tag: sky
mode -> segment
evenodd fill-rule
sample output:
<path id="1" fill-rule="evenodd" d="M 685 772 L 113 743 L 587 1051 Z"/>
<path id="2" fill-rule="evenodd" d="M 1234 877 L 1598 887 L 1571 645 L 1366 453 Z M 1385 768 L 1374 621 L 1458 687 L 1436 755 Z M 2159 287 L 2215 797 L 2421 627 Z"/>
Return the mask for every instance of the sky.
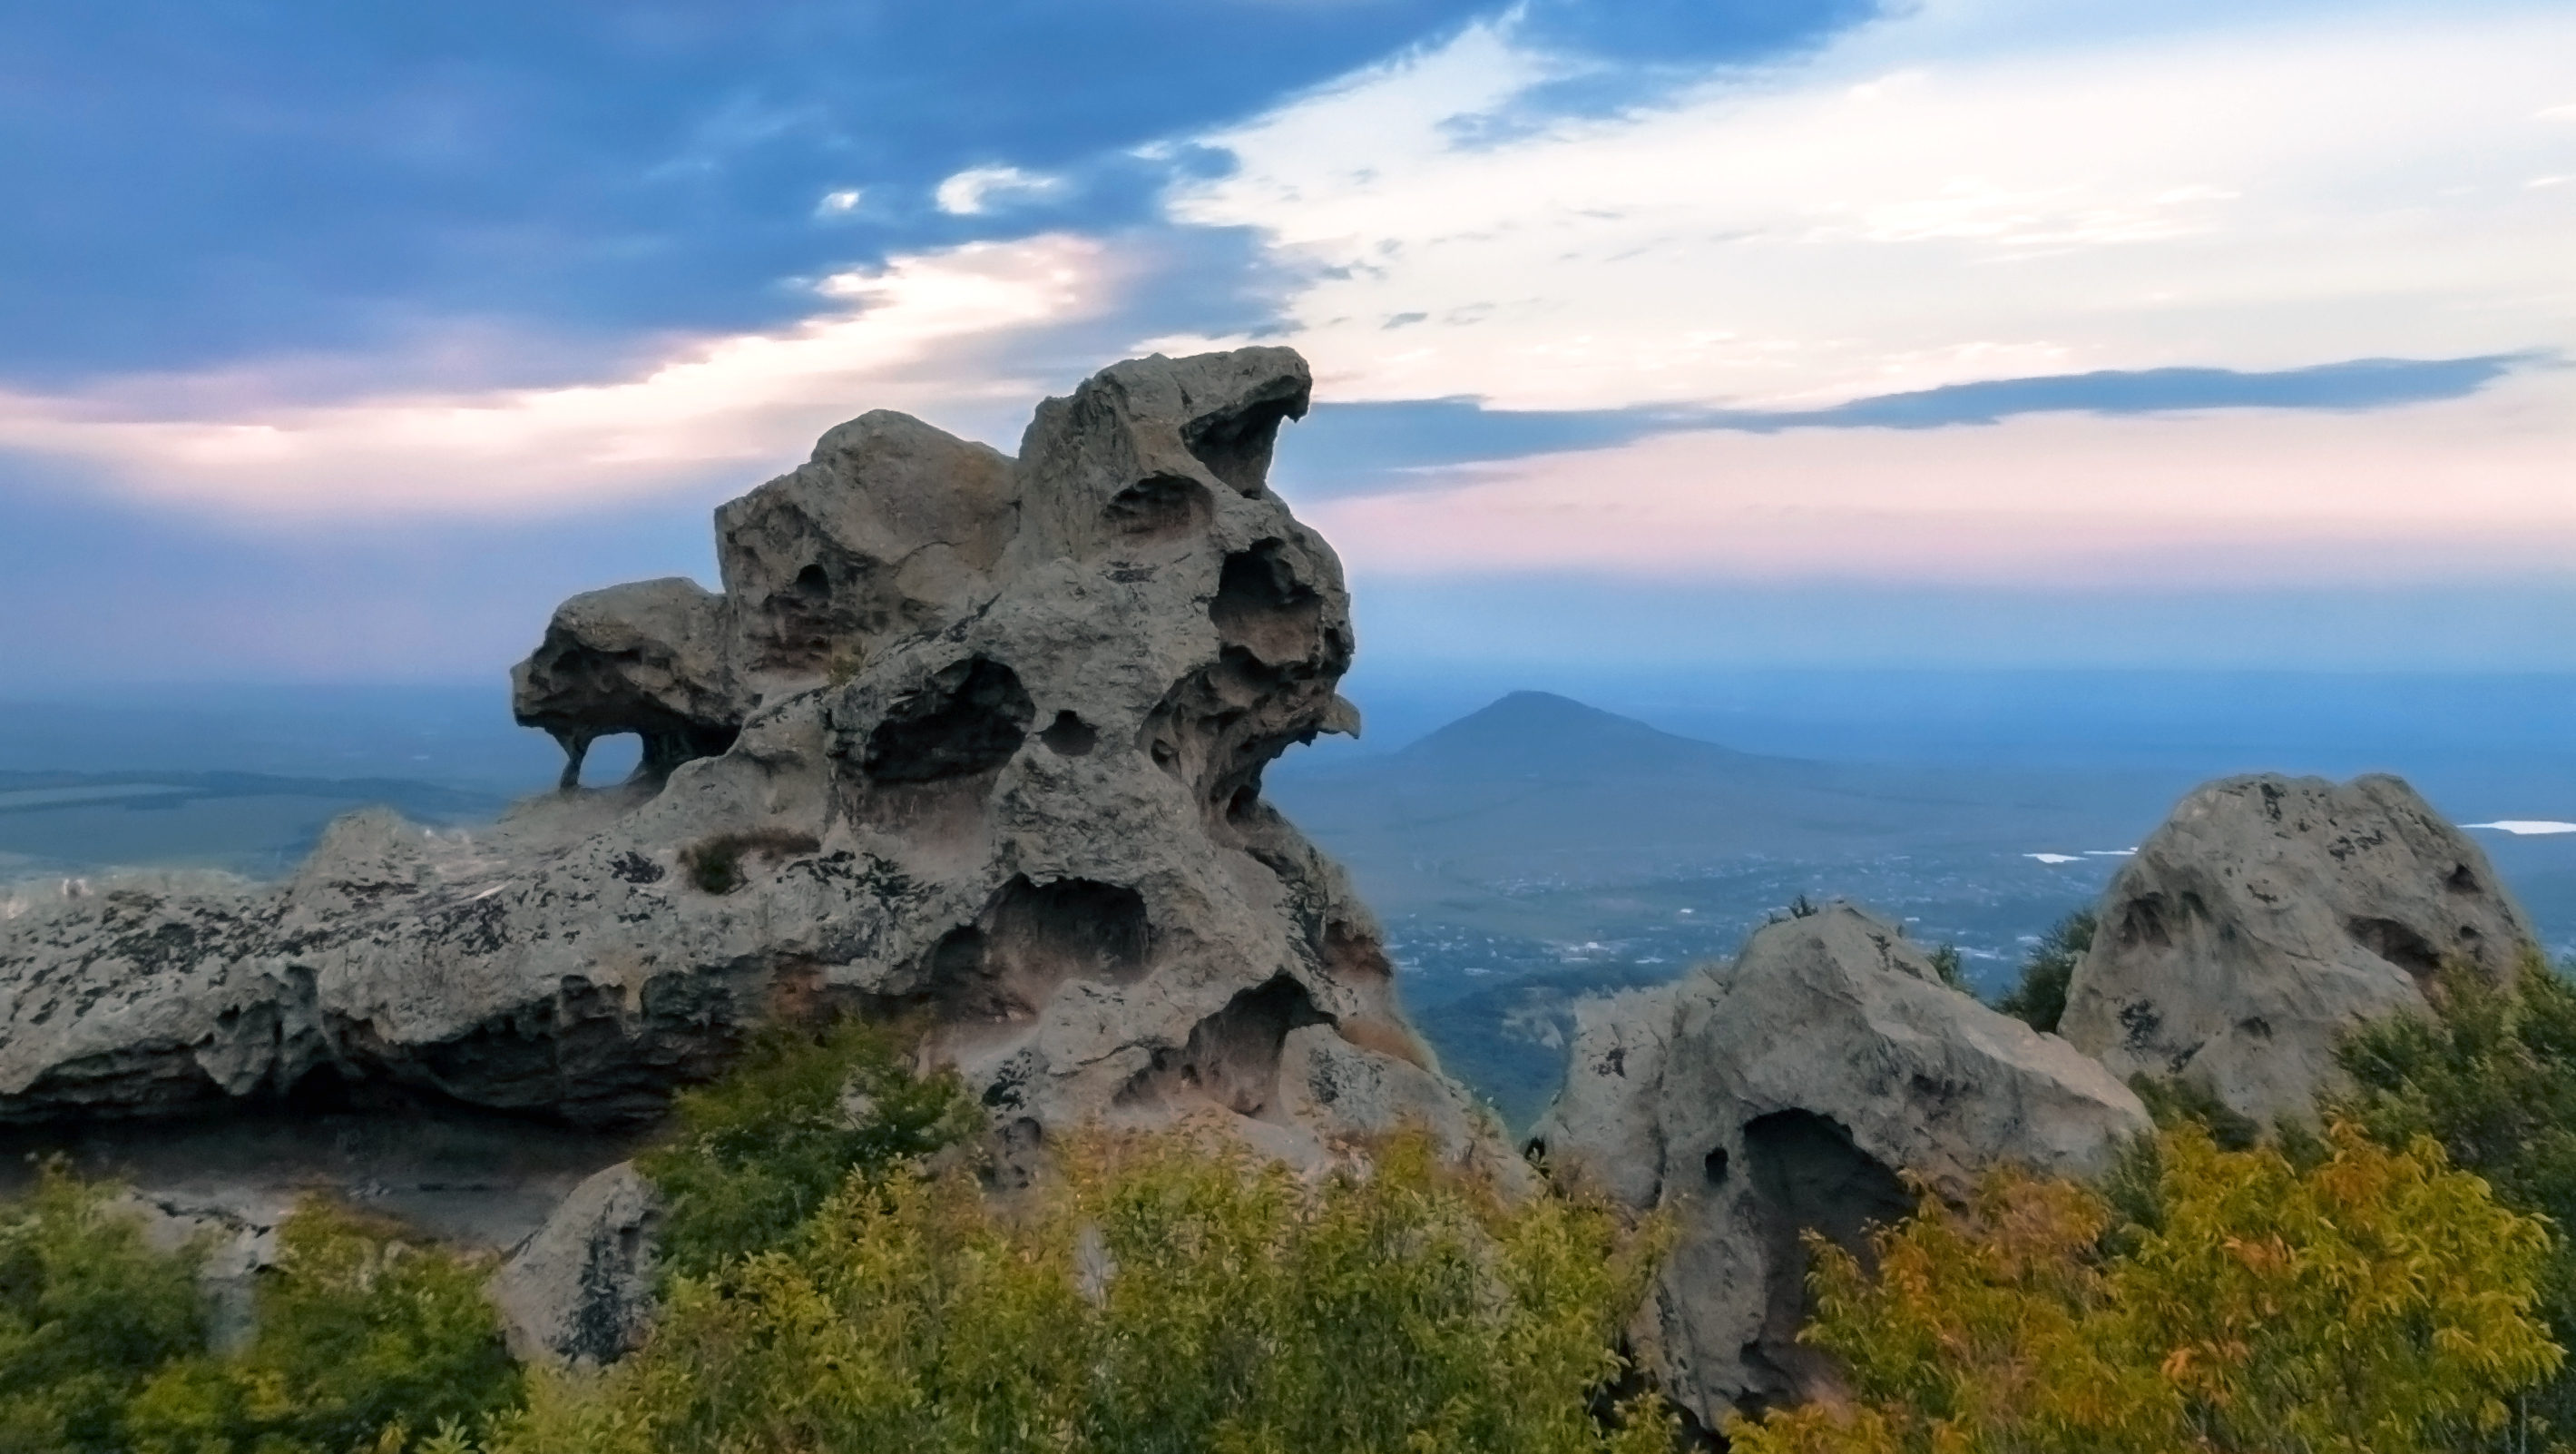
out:
<path id="1" fill-rule="evenodd" d="M 1002 0 L 356 6 L 252 0 L 37 0 L 0 13 L 0 545 L 0 683 L 495 680 L 570 592 L 656 574 L 714 575 L 707 510 L 797 462 L 831 423 L 883 406 L 1012 450 L 1032 404 L 1120 356 L 1285 342 L 1315 364 L 1318 408 L 1283 437 L 1275 484 L 1343 553 L 1371 670 L 1931 665 L 2576 671 L 2576 9 L 2560 1 L 2182 0 Z"/>

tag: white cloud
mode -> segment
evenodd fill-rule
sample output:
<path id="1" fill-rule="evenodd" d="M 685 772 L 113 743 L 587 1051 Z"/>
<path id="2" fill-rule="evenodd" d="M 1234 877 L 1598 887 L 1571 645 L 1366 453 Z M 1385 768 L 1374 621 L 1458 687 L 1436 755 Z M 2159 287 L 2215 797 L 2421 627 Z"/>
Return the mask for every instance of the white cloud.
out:
<path id="1" fill-rule="evenodd" d="M 864 199 L 864 189 L 848 188 L 826 192 L 817 204 L 816 215 L 825 217 L 844 216 L 857 210 Z"/>
<path id="2" fill-rule="evenodd" d="M 1001 341 L 1104 311 L 1122 285 L 1115 262 L 1095 240 L 1053 235 L 896 258 L 880 271 L 839 274 L 819 284 L 824 310 L 787 330 L 686 341 L 631 377 L 575 385 L 443 395 L 401 395 L 193 415 L 181 407 L 195 381 L 169 380 L 160 412 L 129 386 L 111 396 L 73 397 L 0 392 L 0 447 L 93 464 L 134 494 L 238 510 L 340 515 L 431 510 L 508 513 L 658 489 L 716 467 L 738 470 L 790 463 L 823 428 L 874 407 L 927 411 L 1005 400 L 1015 412 L 1052 381 L 1013 377 Z"/>
<path id="3" fill-rule="evenodd" d="M 1686 400 L 1805 404 L 1998 376 L 2184 364 L 2269 369 L 2366 356 L 2442 357 L 2576 344 L 2576 198 L 2524 182 L 2569 171 L 2576 135 L 2555 123 L 2576 41 L 2576 8 L 2556 7 L 2145 11 L 2093 5 L 2079 28 L 1969 0 L 1929 0 L 1907 16 L 1860 28 L 1818 56 L 1778 69 L 1728 75 L 1670 104 L 1618 117 L 1561 120 L 1496 144 L 1462 142 L 1456 117 L 1492 112 L 1544 68 L 1490 28 L 1206 139 L 1237 154 L 1239 170 L 1177 193 L 1176 215 L 1210 225 L 1251 225 L 1312 272 L 1290 309 L 1294 335 L 1338 397 L 1475 395 L 1515 406 L 1571 407 Z M 1385 320 L 1417 312 L 1423 322 L 1389 334 Z"/>
<path id="4" fill-rule="evenodd" d="M 983 166 L 960 171 L 943 180 L 934 191 L 935 204 L 944 212 L 964 216 L 980 215 L 1002 207 L 1042 199 L 1062 189 L 1062 179 L 1026 172 L 1011 166 Z"/>

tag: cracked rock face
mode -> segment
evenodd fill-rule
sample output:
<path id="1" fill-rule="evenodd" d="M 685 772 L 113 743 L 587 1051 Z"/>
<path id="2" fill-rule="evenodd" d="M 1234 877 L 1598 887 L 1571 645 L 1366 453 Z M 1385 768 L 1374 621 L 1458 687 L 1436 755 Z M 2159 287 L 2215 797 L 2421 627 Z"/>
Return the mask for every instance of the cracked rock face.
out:
<path id="1" fill-rule="evenodd" d="M 2335 1045 L 2349 1028 L 2367 1019 L 2428 1008 L 2426 991 L 2445 964 L 2455 962 L 2501 981 L 2536 949 L 2530 928 L 2481 850 L 2398 778 L 2372 774 L 2344 784 L 2266 774 L 2217 781 L 2190 793 L 2123 867 L 2105 892 L 2094 944 L 2072 977 L 2061 1031 L 2120 1075 L 2178 1076 L 2206 1087 L 2235 1110 L 2265 1122 L 2313 1117 L 2316 1094 L 2336 1083 Z"/>
<path id="2" fill-rule="evenodd" d="M 2105 1168 L 2119 1140 L 2150 1126 L 2139 1100 L 2091 1058 L 1942 984 L 1927 958 L 1895 927 L 1842 903 L 1759 930 L 1733 965 L 1706 965 L 1678 982 L 1582 1005 L 1565 1088 L 1532 1133 L 1552 1166 L 1639 1210 L 1671 1208 L 1681 1237 L 1630 1331 L 1633 1345 L 1668 1395 L 1710 1429 L 1732 1408 L 1801 1400 L 1829 1383 L 1828 1369 L 1793 1339 L 1805 1313 L 1806 1230 L 1862 1252 L 1866 1227 L 1904 1216 L 1915 1200 L 1899 1173 L 1913 1173 L 1941 1196 L 1962 1196 L 1984 1169 L 2013 1162 L 2054 1174 L 2091 1175 Z"/>
<path id="3" fill-rule="evenodd" d="M 1210 1118 L 1292 1157 L 1321 1157 L 1331 1136 L 1427 1118 L 1464 1153 L 1482 1133 L 1400 1019 L 1376 927 L 1343 878 L 1260 794 L 1262 768 L 1290 744 L 1358 725 L 1335 689 L 1354 647 L 1338 560 L 1263 483 L 1276 430 L 1305 411 L 1309 374 L 1293 351 L 1270 349 L 1122 363 L 1040 408 L 1016 462 L 897 414 L 872 414 L 827 433 L 812 462 L 717 512 L 726 593 L 655 581 L 574 598 L 514 677 L 518 715 L 576 749 L 603 732 L 644 733 L 649 770 L 628 786 L 533 799 L 485 834 L 432 833 L 377 812 L 344 819 L 284 885 L 180 888 L 142 883 L 0 907 L 0 1119 L 167 1112 L 285 1090 L 318 1075 L 601 1123 L 652 1115 L 675 1083 L 711 1074 L 746 1025 L 835 1006 L 929 1018 L 928 1055 L 956 1063 L 1019 1143 L 1089 1119 L 1136 1125 Z"/>

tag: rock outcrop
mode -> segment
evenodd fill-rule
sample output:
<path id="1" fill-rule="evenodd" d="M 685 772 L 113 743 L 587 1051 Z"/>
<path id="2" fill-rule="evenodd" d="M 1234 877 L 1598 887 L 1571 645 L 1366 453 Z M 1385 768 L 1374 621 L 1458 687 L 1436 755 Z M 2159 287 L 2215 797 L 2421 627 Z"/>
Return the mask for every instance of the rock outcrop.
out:
<path id="1" fill-rule="evenodd" d="M 488 1288 L 513 1354 L 523 1362 L 542 1362 L 558 1367 L 597 1367 L 613 1362 L 642 1344 L 655 1310 L 658 1236 L 663 1207 L 651 1184 L 629 1163 L 618 1163 L 585 1180 L 568 1195 L 542 1228 L 509 1255 Z"/>
<path id="2" fill-rule="evenodd" d="M 2181 1076 L 2260 1122 L 2311 1117 L 2316 1094 L 2336 1082 L 2336 1041 L 2355 1024 L 2392 1013 L 2427 1009 L 2426 990 L 2447 963 L 2502 979 L 2535 949 L 2531 929 L 2481 850 L 2396 777 L 2373 775 L 2345 783 L 2267 775 L 2211 782 L 2186 797 L 2128 861 L 2106 890 L 2092 947 L 2073 974 L 2061 1033 L 2121 1075 Z"/>
<path id="3" fill-rule="evenodd" d="M 1377 929 L 1344 880 L 1261 796 L 1262 768 L 1289 745 L 1358 725 L 1335 689 L 1354 647 L 1338 560 L 1264 483 L 1275 431 L 1307 408 L 1308 370 L 1292 351 L 1260 349 L 1118 364 L 1039 409 L 1016 462 L 898 415 L 870 414 L 826 434 L 811 463 L 718 511 L 725 594 L 665 580 L 595 592 L 567 603 L 514 679 L 517 713 L 578 752 L 600 734 L 636 731 L 649 745 L 639 782 L 534 799 L 484 834 L 431 833 L 378 812 L 342 820 L 287 883 L 180 892 L 144 884 L 24 903 L 0 928 L 0 1120 L 171 1112 L 333 1080 L 600 1123 L 651 1115 L 676 1083 L 711 1073 L 747 1025 L 831 1006 L 920 1015 L 936 1026 L 925 1054 L 958 1064 L 1002 1125 L 1024 1138 L 1092 1118 L 1133 1125 L 1209 1116 L 1301 1156 L 1403 1109 L 1446 1126 L 1463 1151 L 1476 1123 L 1400 1019 Z"/>
<path id="4" fill-rule="evenodd" d="M 1593 1183 L 1631 1209 L 1672 1208 L 1681 1237 L 1630 1332 L 1633 1345 L 1668 1396 L 1710 1428 L 1732 1408 L 1799 1399 L 1821 1386 L 1825 1367 L 1793 1340 L 1805 1307 L 1805 1230 L 1861 1251 L 1865 1227 L 1911 1211 L 1908 1172 L 1942 1195 L 1961 1196 L 1984 1169 L 2011 1162 L 2062 1175 L 2102 1171 L 2119 1140 L 2149 1127 L 2141 1103 L 2091 1058 L 1942 984 L 1927 958 L 1895 928 L 1842 903 L 1759 930 L 1733 965 L 1709 965 L 1672 984 L 1583 1006 L 1565 1088 L 1533 1134 L 1555 1172 Z"/>

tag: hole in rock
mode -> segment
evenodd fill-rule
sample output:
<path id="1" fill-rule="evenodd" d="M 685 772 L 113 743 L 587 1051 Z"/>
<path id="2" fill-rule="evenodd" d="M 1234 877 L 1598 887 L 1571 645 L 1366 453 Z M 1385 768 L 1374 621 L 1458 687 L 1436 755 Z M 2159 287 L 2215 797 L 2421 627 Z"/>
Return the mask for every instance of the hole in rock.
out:
<path id="1" fill-rule="evenodd" d="M 1758 1116 L 1743 1131 L 1765 1260 L 1765 1315 L 1759 1339 L 1745 1350 L 1747 1362 L 1770 1386 L 1756 1389 L 1757 1398 L 1796 1397 L 1829 1375 L 1820 1353 L 1795 1342 L 1809 1311 L 1808 1256 L 1802 1235 L 1812 1230 L 1869 1264 L 1868 1228 L 1897 1221 L 1914 1209 L 1914 1200 L 1894 1170 L 1858 1148 L 1843 1127 L 1827 1117 L 1799 1109 Z"/>
<path id="2" fill-rule="evenodd" d="M 794 577 L 791 588 L 794 595 L 809 603 L 820 603 L 828 600 L 831 593 L 830 581 L 824 569 L 819 563 L 805 565 Z"/>
<path id="3" fill-rule="evenodd" d="M 643 740 L 640 734 L 621 733 L 592 739 L 577 758 L 577 785 L 583 787 L 604 787 L 624 782 L 636 776 L 642 764 Z"/>
<path id="4" fill-rule="evenodd" d="M 1093 750 L 1098 740 L 1098 731 L 1070 710 L 1059 711 L 1051 724 L 1039 735 L 1042 742 L 1053 751 L 1062 756 L 1083 756 Z"/>
<path id="5" fill-rule="evenodd" d="M 1037 1013 L 1067 979 L 1086 979 L 1118 984 L 1131 983 L 1147 971 L 1152 931 L 1143 898 L 1134 888 L 1072 878 L 1038 885 L 1019 875 L 1005 886 L 978 924 L 952 930 L 933 951 L 929 970 L 934 992 L 953 1018 L 984 1021 L 1025 1019 Z"/>
<path id="6" fill-rule="evenodd" d="M 2468 866 L 2463 864 L 2455 867 L 2445 880 L 2445 887 L 2453 892 L 2473 896 L 2482 892 L 2482 888 L 2476 876 Z"/>
<path id="7" fill-rule="evenodd" d="M 2356 918 L 2349 923 L 2348 930 L 2358 945 L 2406 971 L 2417 980 L 2426 981 L 2437 977 L 2440 967 L 2440 956 L 2434 945 L 2415 929 L 2397 921 L 2384 918 Z"/>
<path id="8" fill-rule="evenodd" d="M 1183 476 L 1159 475 L 1147 477 L 1121 491 L 1108 502 L 1106 520 L 1112 532 L 1132 540 L 1157 540 L 1195 533 L 1206 525 L 1212 514 L 1212 505 L 1203 486 Z"/>
<path id="9" fill-rule="evenodd" d="M 1277 1103 L 1283 1043 L 1292 1031 L 1310 1025 L 1332 1023 L 1313 1003 L 1304 986 L 1282 973 L 1260 985 L 1237 993 L 1222 1009 L 1197 1023 L 1180 1052 L 1159 1052 L 1152 1067 L 1140 1073 L 1119 1093 L 1122 1101 L 1166 1099 L 1186 1092 L 1250 1117 L 1260 1117 Z"/>
<path id="10" fill-rule="evenodd" d="M 941 670 L 927 685 L 901 699 L 870 734 L 861 763 L 865 772 L 878 782 L 928 782 L 970 776 L 997 769 L 1019 750 L 1034 716 L 1034 704 L 1014 672 L 1000 663 L 979 655 Z"/>
<path id="11" fill-rule="evenodd" d="M 1728 1151 L 1722 1146 L 1711 1149 L 1703 1159 L 1705 1181 L 1711 1186 L 1723 1185 L 1728 1173 L 1730 1160 Z"/>
<path id="12" fill-rule="evenodd" d="M 1182 430 L 1183 445 L 1215 476 L 1244 495 L 1257 495 L 1264 489 L 1279 426 L 1285 420 L 1304 417 L 1308 395 L 1303 385 L 1285 385 L 1277 396 L 1255 400 L 1238 409 L 1190 421 Z"/>
<path id="13" fill-rule="evenodd" d="M 1322 598 L 1313 588 L 1301 580 L 1282 540 L 1266 539 L 1247 550 L 1228 555 L 1222 566 L 1218 590 L 1210 605 L 1210 618 L 1226 644 L 1244 647 L 1266 664 L 1303 661 L 1319 653 Z"/>

